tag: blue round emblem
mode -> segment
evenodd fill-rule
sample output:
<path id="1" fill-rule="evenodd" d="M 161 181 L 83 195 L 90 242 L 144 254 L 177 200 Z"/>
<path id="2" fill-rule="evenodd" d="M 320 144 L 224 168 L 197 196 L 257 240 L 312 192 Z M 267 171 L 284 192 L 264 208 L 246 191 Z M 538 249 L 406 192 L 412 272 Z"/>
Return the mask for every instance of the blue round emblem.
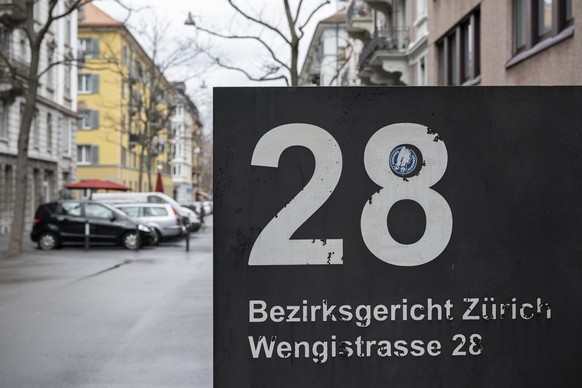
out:
<path id="1" fill-rule="evenodd" d="M 414 175 L 419 171 L 420 163 L 422 164 L 420 152 L 416 147 L 406 144 L 404 145 L 400 145 L 393 149 L 390 155 L 390 168 L 396 175 L 406 177 Z"/>

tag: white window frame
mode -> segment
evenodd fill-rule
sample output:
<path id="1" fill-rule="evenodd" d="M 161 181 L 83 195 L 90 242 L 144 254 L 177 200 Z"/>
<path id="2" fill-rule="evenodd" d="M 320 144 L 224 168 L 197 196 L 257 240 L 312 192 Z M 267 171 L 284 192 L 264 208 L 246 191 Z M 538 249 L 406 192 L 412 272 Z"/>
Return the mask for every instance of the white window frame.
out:
<path id="1" fill-rule="evenodd" d="M 78 94 L 93 94 L 98 93 L 98 87 L 94 88 L 95 85 L 99 83 L 99 77 L 94 74 L 79 74 L 78 77 L 79 82 L 78 83 Z"/>
<path id="2" fill-rule="evenodd" d="M 92 164 L 92 146 L 90 145 L 78 145 L 77 148 L 77 164 L 80 165 L 87 165 Z"/>

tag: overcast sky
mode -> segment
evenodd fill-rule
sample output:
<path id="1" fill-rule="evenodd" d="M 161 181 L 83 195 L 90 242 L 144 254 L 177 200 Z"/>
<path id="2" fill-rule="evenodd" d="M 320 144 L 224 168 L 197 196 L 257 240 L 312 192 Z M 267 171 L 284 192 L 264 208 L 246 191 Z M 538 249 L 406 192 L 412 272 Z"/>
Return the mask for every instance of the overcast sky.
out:
<path id="1" fill-rule="evenodd" d="M 261 33 L 243 20 L 236 17 L 226 0 L 122 0 L 127 4 L 139 11 L 132 12 L 128 20 L 130 27 L 139 26 L 153 19 L 153 15 L 160 20 L 167 20 L 170 24 L 168 35 L 176 37 L 196 37 L 195 28 L 184 24 L 189 12 L 192 13 L 196 22 L 226 34 L 231 33 Z M 267 83 L 250 81 L 242 74 L 235 71 L 214 68 L 187 82 L 188 92 L 202 112 L 206 127 L 210 129 L 212 120 L 211 111 L 211 92 L 213 87 L 224 86 L 250 86 L 285 85 L 284 81 Z M 213 51 L 234 65 L 243 65 L 258 66 L 262 63 L 260 59 L 262 51 L 251 41 L 210 39 L 206 36 L 200 36 L 201 41 L 212 46 Z M 255 15 L 259 15 L 271 23 L 281 23 L 282 31 L 288 34 L 283 21 L 282 0 L 238 0 L 234 2 Z M 301 40 L 299 68 L 301 66 L 315 27 L 318 21 L 335 13 L 341 7 L 346 3 L 338 0 L 331 0 L 331 4 L 325 6 L 315 16 L 305 30 L 305 37 Z M 96 5 L 117 19 L 124 20 L 128 17 L 127 11 L 117 5 L 111 0 L 95 1 Z M 264 32 L 262 37 L 272 43 L 272 49 L 283 57 L 287 55 L 288 48 Z M 305 0 L 302 9 L 306 12 L 312 10 L 319 0 Z M 167 75 L 170 80 L 189 76 L 177 73 Z M 297 0 L 291 0 L 292 5 L 296 4 Z M 203 84 L 207 88 L 200 88 Z"/>

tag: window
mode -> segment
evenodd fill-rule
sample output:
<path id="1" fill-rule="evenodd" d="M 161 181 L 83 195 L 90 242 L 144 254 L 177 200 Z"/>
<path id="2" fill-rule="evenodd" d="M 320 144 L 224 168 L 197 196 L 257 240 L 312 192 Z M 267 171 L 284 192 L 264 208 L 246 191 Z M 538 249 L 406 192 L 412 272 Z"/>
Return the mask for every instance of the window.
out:
<path id="1" fill-rule="evenodd" d="M 69 156 L 70 154 L 71 136 L 70 131 L 69 120 L 65 118 L 58 118 L 58 126 L 61 132 L 61 150 L 64 155 Z"/>
<path id="2" fill-rule="evenodd" d="M 99 92 L 99 75 L 93 74 L 79 74 L 78 77 L 78 92 L 85 94 L 93 94 Z"/>
<path id="3" fill-rule="evenodd" d="M 542 42 L 548 38 L 556 36 L 568 29 L 565 38 L 573 35 L 573 30 L 567 28 L 573 24 L 572 0 L 513 0 L 514 46 L 514 53 L 518 53 L 529 50 L 535 47 L 538 43 Z M 544 46 L 543 49 L 550 46 Z"/>
<path id="4" fill-rule="evenodd" d="M 436 43 L 437 53 L 437 67 L 438 85 L 453 85 L 474 84 L 478 81 L 480 73 L 480 11 L 477 9 L 464 19 Z"/>
<path id="5" fill-rule="evenodd" d="M 122 96 L 123 98 L 127 98 L 127 81 L 124 79 L 122 82 Z"/>
<path id="6" fill-rule="evenodd" d="M 14 186 L 15 182 L 13 182 L 13 177 L 12 166 L 6 164 L 4 173 L 5 181 L 6 184 L 4 188 L 4 193 L 5 209 L 7 209 L 11 207 L 12 201 L 12 189 Z"/>
<path id="7" fill-rule="evenodd" d="M 27 39 L 24 34 L 25 33 L 22 33 L 21 32 L 22 36 L 19 42 L 19 51 L 20 59 L 24 61 L 24 62 L 28 62 L 28 48 Z"/>
<path id="8" fill-rule="evenodd" d="M 165 201 L 161 198 L 157 196 L 148 196 L 147 198 L 147 202 L 150 203 L 165 203 Z M 145 182 L 144 184 L 144 192 L 145 190 Z"/>
<path id="9" fill-rule="evenodd" d="M 54 91 L 54 76 L 55 66 L 53 66 L 48 70 L 47 75 L 47 89 L 50 91 Z M 55 52 L 54 43 L 52 43 L 48 49 L 48 61 L 49 65 L 55 63 Z"/>
<path id="10" fill-rule="evenodd" d="M 123 45 L 122 50 L 122 63 L 123 65 L 127 65 L 127 46 Z"/>
<path id="11" fill-rule="evenodd" d="M 53 122 L 52 116 L 49 112 L 47 115 L 47 123 L 46 121 L 47 129 L 47 152 L 51 153 L 53 148 L 53 125 L 52 120 Z"/>
<path id="12" fill-rule="evenodd" d="M 515 18 L 515 43 L 516 51 L 520 51 L 526 47 L 528 40 L 527 36 L 528 36 L 527 30 L 528 26 L 527 19 L 528 8 L 527 4 L 529 0 L 516 0 L 514 8 Z"/>
<path id="13" fill-rule="evenodd" d="M 79 123 L 79 130 L 91 130 L 99 128 L 99 111 L 95 110 L 80 110 L 81 117 Z"/>
<path id="14" fill-rule="evenodd" d="M 127 151 L 125 147 L 122 147 L 121 150 L 121 164 L 124 168 L 127 164 Z"/>
<path id="15" fill-rule="evenodd" d="M 426 75 L 427 75 L 426 70 L 426 57 L 424 56 L 422 57 L 421 57 L 418 63 L 418 84 L 419 86 L 423 86 L 427 84 Z"/>
<path id="16" fill-rule="evenodd" d="M 52 190 L 54 178 L 53 172 L 51 171 L 45 171 L 42 188 L 42 203 L 49 202 L 52 200 Z"/>
<path id="17" fill-rule="evenodd" d="M 537 18 L 538 25 L 537 32 L 538 38 L 541 39 L 550 34 L 552 29 L 552 23 L 553 13 L 552 0 L 539 0 L 537 6 L 538 17 Z"/>
<path id="18" fill-rule="evenodd" d="M 99 58 L 99 40 L 94 38 L 80 38 L 79 41 L 80 50 L 85 58 Z"/>
<path id="19" fill-rule="evenodd" d="M 445 48 L 444 41 L 442 41 L 437 43 L 436 48 L 437 46 L 437 84 L 441 86 L 445 85 L 446 83 L 445 71 L 446 67 L 445 54 Z"/>
<path id="20" fill-rule="evenodd" d="M 183 117 L 184 113 L 184 108 L 183 104 L 177 104 L 176 107 L 176 117 Z"/>
<path id="21" fill-rule="evenodd" d="M 458 69 L 458 60 L 457 39 L 457 35 L 456 30 L 454 34 L 449 35 L 447 39 L 448 47 L 448 55 L 447 59 L 448 65 L 448 72 L 447 77 L 450 85 L 459 85 L 459 81 L 460 79 Z"/>
<path id="22" fill-rule="evenodd" d="M 71 21 L 71 17 L 72 16 L 68 15 L 65 18 L 65 29 L 66 27 L 65 36 L 65 44 L 70 47 L 71 45 L 72 28 Z"/>
<path id="23" fill-rule="evenodd" d="M 144 216 L 147 217 L 154 217 L 167 216 L 168 212 L 166 208 L 162 207 L 144 207 Z"/>
<path id="24" fill-rule="evenodd" d="M 33 130 L 32 139 L 33 143 L 33 147 L 38 150 L 40 147 L 40 129 L 38 115 L 38 111 L 35 111 L 33 115 L 33 123 L 32 121 Z"/>
<path id="25" fill-rule="evenodd" d="M 71 99 L 71 66 L 70 64 L 66 64 L 64 70 L 64 82 L 65 94 L 65 98 Z"/>
<path id="26" fill-rule="evenodd" d="M 57 209 L 57 213 L 59 214 L 71 216 L 76 217 L 80 217 L 81 215 L 81 204 L 78 202 L 63 202 L 61 208 L 62 209 Z"/>
<path id="27" fill-rule="evenodd" d="M 0 102 L 0 139 L 6 139 L 8 134 L 7 126 L 8 122 L 7 118 L 8 108 L 5 104 L 4 102 Z"/>
<path id="28" fill-rule="evenodd" d="M 77 145 L 77 160 L 78 164 L 82 165 L 91 164 L 99 164 L 99 147 L 92 145 Z"/>
<path id="29" fill-rule="evenodd" d="M 135 61 L 135 66 L 136 76 L 140 79 L 144 78 L 143 77 L 143 68 L 140 62 L 139 61 Z"/>

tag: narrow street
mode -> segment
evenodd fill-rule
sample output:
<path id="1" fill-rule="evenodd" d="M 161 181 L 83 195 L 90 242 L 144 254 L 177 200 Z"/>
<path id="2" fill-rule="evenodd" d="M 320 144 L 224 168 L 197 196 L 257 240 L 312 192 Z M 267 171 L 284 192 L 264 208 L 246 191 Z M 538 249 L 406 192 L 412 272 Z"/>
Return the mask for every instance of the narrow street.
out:
<path id="1" fill-rule="evenodd" d="M 212 381 L 212 218 L 208 217 L 209 228 L 191 235 L 189 252 L 185 252 L 185 241 L 162 244 L 135 252 L 116 247 L 99 247 L 86 251 L 79 247 L 69 247 L 49 252 L 29 249 L 18 259 L 0 260 L 0 387 L 12 388 L 93 387 L 211 387 Z"/>

